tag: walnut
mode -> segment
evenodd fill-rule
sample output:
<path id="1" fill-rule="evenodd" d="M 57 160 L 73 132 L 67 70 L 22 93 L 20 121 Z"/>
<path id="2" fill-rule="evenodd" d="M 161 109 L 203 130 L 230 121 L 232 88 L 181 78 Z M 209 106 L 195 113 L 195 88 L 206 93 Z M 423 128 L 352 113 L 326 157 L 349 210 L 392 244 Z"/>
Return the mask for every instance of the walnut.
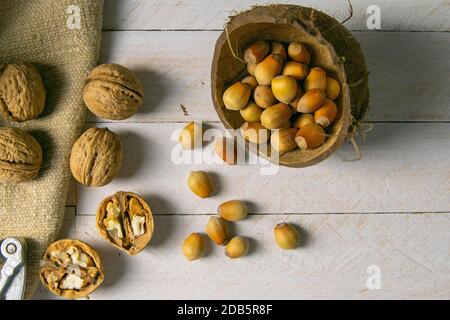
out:
<path id="1" fill-rule="evenodd" d="M 153 216 L 150 208 L 143 198 L 134 193 L 128 192 L 117 192 L 115 195 L 108 197 L 102 201 L 97 211 L 96 220 L 96 225 L 100 235 L 113 245 L 131 255 L 135 255 L 142 251 L 152 238 L 154 227 Z"/>
<path id="2" fill-rule="evenodd" d="M 91 247 L 82 241 L 65 239 L 54 242 L 50 245 L 45 253 L 41 263 L 40 274 L 40 278 L 43 285 L 49 290 L 56 295 L 71 299 L 75 299 L 84 297 L 88 295 L 98 288 L 104 279 L 103 267 L 98 253 Z"/>
<path id="3" fill-rule="evenodd" d="M 91 186 L 98 187 L 103 186 L 111 182 L 117 173 L 121 165 L 122 159 L 122 147 L 119 139 L 117 135 L 106 128 L 102 129 L 96 128 L 90 128 L 76 141 L 72 149 L 70 160 L 70 168 L 75 179 L 82 184 L 86 186 Z"/>
<path id="4" fill-rule="evenodd" d="M 0 80 L 0 112 L 8 119 L 18 122 L 22 122 L 36 118 L 43 112 L 45 104 L 45 99 L 46 91 L 41 77 L 37 69 L 32 64 L 26 63 L 21 64 L 11 64 L 7 65 L 2 74 Z"/>
<path id="5" fill-rule="evenodd" d="M 42 165 L 43 157 L 41 146 L 39 144 L 33 137 L 21 129 L 13 128 L 0 128 L 0 183 L 9 184 L 14 184 L 24 182 L 32 179 L 37 176 Z"/>
<path id="6" fill-rule="evenodd" d="M 126 119 L 134 115 L 143 103 L 144 88 L 142 84 L 135 74 L 126 68 L 116 64 L 103 64 L 95 68 L 89 73 L 86 83 L 84 87 L 83 96 L 86 105 L 90 111 L 99 117 L 114 120 L 121 120 Z"/>

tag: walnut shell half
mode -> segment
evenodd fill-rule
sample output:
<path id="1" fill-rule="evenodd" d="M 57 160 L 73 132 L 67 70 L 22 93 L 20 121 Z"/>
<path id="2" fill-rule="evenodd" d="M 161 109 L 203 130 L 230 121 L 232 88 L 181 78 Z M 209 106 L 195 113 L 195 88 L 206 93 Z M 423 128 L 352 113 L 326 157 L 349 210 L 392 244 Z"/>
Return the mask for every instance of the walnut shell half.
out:
<path id="1" fill-rule="evenodd" d="M 106 128 L 90 128 L 82 134 L 73 146 L 70 159 L 70 168 L 75 179 L 82 184 L 86 186 L 91 186 L 98 187 L 103 186 L 111 182 L 117 173 L 122 163 L 122 148 L 121 143 L 117 135 Z"/>
<path id="2" fill-rule="evenodd" d="M 104 275 L 103 266 L 99 255 L 92 247 L 82 241 L 76 240 L 65 239 L 54 242 L 50 245 L 43 256 L 39 273 L 42 284 L 50 291 L 56 295 L 71 299 L 76 299 L 84 297 L 88 295 L 98 288 L 104 279 Z"/>
<path id="3" fill-rule="evenodd" d="M 33 137 L 21 129 L 13 128 L 0 128 L 0 183 L 11 184 L 19 183 L 30 180 L 37 176 L 42 165 L 43 155 L 41 147 L 34 137 Z"/>
<path id="4" fill-rule="evenodd" d="M 154 231 L 154 225 L 153 216 L 150 208 L 143 198 L 136 194 L 131 192 L 117 192 L 115 195 L 108 197 L 101 202 L 97 211 L 96 218 L 96 226 L 101 236 L 114 246 L 126 252 L 130 255 L 136 255 L 144 249 L 151 239 Z"/>
<path id="5" fill-rule="evenodd" d="M 121 120 L 126 119 L 134 115 L 143 103 L 144 88 L 142 84 L 135 74 L 126 68 L 116 64 L 102 64 L 91 71 L 88 76 L 83 92 L 83 97 L 86 105 L 90 111 L 99 117 L 114 120 Z"/>
<path id="6" fill-rule="evenodd" d="M 0 112 L 8 119 L 18 122 L 22 122 L 36 118 L 43 112 L 45 104 L 45 99 L 46 91 L 41 77 L 37 69 L 32 64 L 26 63 L 21 64 L 11 64 L 7 65 L 2 74 L 0 80 Z"/>

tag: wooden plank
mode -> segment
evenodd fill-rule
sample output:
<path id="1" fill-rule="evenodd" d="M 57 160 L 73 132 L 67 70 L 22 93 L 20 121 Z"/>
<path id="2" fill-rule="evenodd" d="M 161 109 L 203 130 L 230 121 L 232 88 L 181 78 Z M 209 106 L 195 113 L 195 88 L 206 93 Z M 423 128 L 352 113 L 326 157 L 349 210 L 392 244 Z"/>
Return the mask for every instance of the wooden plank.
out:
<path id="1" fill-rule="evenodd" d="M 105 32 L 103 38 L 102 61 L 120 63 L 136 71 L 143 81 L 145 88 L 145 105 L 138 114 L 127 121 L 135 122 L 188 121 L 193 120 L 218 121 L 211 99 L 210 86 L 210 70 L 214 44 L 218 36 L 218 32 Z M 450 121 L 450 116 L 448 112 L 450 97 L 450 88 L 448 84 L 450 77 L 450 33 L 379 33 L 355 32 L 356 36 L 360 42 L 366 54 L 370 72 L 371 108 L 367 119 L 373 121 Z M 92 122 L 102 121 L 90 115 L 87 121 Z M 187 110 L 187 117 L 181 105 Z"/>
<path id="2" fill-rule="evenodd" d="M 137 257 L 129 257 L 113 248 L 97 235 L 94 216 L 83 217 L 78 215 L 71 236 L 88 242 L 100 252 L 104 262 L 106 275 L 105 282 L 90 298 L 95 299 L 432 299 L 450 299 L 450 262 L 449 253 L 450 234 L 448 230 L 450 214 L 401 215 L 304 215 L 282 216 L 253 216 L 235 226 L 235 233 L 251 238 L 251 250 L 249 256 L 238 260 L 230 260 L 223 255 L 223 248 L 209 243 L 207 257 L 189 264 L 181 254 L 181 243 L 190 232 L 202 232 L 208 216 L 155 216 L 155 236 L 149 247 Z M 290 252 L 282 251 L 274 244 L 272 229 L 277 223 L 285 221 L 293 223 L 302 229 L 306 239 L 303 248 Z M 379 269 L 381 277 L 380 289 L 369 290 L 367 283 L 371 266 Z M 35 298 L 52 298 L 42 287 Z"/>
<path id="3" fill-rule="evenodd" d="M 124 146 L 124 159 L 121 171 L 112 183 L 102 188 L 85 188 L 78 185 L 78 197 L 77 212 L 82 215 L 95 214 L 98 204 L 107 196 L 123 189 L 136 192 L 148 199 L 155 213 L 162 214 L 199 214 L 214 213 L 221 202 L 235 198 L 249 201 L 252 212 L 264 214 L 279 213 L 362 213 L 389 212 L 450 212 L 450 124 L 424 124 L 410 123 L 376 124 L 367 137 L 366 143 L 360 145 L 364 159 L 356 162 L 345 162 L 342 158 L 354 158 L 354 152 L 350 145 L 345 146 L 329 159 L 319 165 L 304 169 L 280 168 L 271 175 L 262 175 L 262 170 L 269 170 L 267 163 L 227 166 L 222 164 L 214 155 L 212 143 L 206 144 L 203 152 L 199 150 L 193 154 L 186 150 L 185 155 L 191 164 L 198 156 L 200 161 L 190 165 L 171 154 L 178 155 L 177 132 L 185 125 L 174 123 L 144 124 L 108 124 L 108 128 L 118 133 Z M 211 173 L 218 192 L 214 197 L 201 201 L 185 186 L 190 170 L 205 170 Z M 221 128 L 221 124 L 212 127 Z"/>
<path id="4" fill-rule="evenodd" d="M 154 30 L 181 29 L 222 30 L 229 16 L 250 8 L 255 5 L 274 4 L 278 3 L 285 4 L 284 0 L 187 0 L 154 0 L 150 1 L 134 0 L 121 1 L 111 0 L 105 0 L 104 29 L 111 30 Z M 354 16 L 345 24 L 350 30 L 367 30 L 367 19 L 371 14 L 366 13 L 370 5 L 377 5 L 380 9 L 382 30 L 397 30 L 446 31 L 450 30 L 450 23 L 448 19 L 450 12 L 450 5 L 448 1 L 433 0 L 423 1 L 418 0 L 400 1 L 379 0 L 375 2 L 368 0 L 352 0 Z M 296 3 L 306 6 L 310 6 L 323 11 L 341 21 L 345 20 L 349 15 L 349 6 L 346 0 L 333 1 L 321 0 L 305 0 L 301 1 L 291 1 L 287 3 Z"/>

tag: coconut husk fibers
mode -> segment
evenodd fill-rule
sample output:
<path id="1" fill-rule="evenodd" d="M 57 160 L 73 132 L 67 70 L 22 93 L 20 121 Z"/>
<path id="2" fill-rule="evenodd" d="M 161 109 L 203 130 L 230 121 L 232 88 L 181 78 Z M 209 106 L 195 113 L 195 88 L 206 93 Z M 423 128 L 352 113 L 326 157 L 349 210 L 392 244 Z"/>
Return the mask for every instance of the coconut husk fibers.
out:
<path id="1" fill-rule="evenodd" d="M 298 149 L 282 155 L 279 159 L 279 164 L 292 167 L 307 167 L 318 163 L 325 159 L 337 150 L 347 138 L 351 136 L 358 123 L 364 116 L 368 108 L 369 93 L 368 84 L 368 74 L 364 56 L 359 44 L 349 31 L 338 21 L 324 13 L 313 9 L 295 5 L 272 5 L 257 7 L 232 17 L 217 41 L 212 66 L 212 93 L 215 109 L 226 128 L 233 129 L 239 128 L 244 122 L 238 111 L 227 110 L 223 104 L 222 97 L 226 88 L 246 75 L 246 65 L 234 57 L 230 45 L 235 53 L 241 57 L 246 47 L 256 40 L 276 41 L 284 43 L 299 42 L 307 46 L 311 54 L 311 61 L 310 66 L 318 66 L 327 70 L 327 75 L 335 78 L 340 82 L 342 89 L 340 97 L 335 101 L 339 111 L 337 118 L 328 132 L 330 136 L 324 145 L 314 150 L 301 151 Z M 261 152 L 260 156 L 267 156 Z"/>

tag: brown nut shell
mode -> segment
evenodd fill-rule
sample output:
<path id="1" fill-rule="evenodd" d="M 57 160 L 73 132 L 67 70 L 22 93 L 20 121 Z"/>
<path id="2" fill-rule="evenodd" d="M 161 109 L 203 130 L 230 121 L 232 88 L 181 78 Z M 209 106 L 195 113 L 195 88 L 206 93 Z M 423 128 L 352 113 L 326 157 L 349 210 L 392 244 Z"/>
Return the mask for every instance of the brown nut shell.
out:
<path id="1" fill-rule="evenodd" d="M 24 122 L 38 117 L 44 111 L 46 91 L 41 77 L 36 67 L 29 63 L 23 63 L 19 64 L 11 64 L 7 65 L 0 77 L 0 112 L 4 117 L 17 122 Z"/>
<path id="2" fill-rule="evenodd" d="M 82 241 L 76 240 L 65 239 L 54 242 L 50 245 L 43 256 L 39 273 L 42 284 L 50 291 L 56 295 L 70 299 L 77 299 L 85 297 L 98 288 L 104 279 L 104 275 L 103 266 L 99 254 L 90 246 Z"/>
<path id="3" fill-rule="evenodd" d="M 115 64 L 102 64 L 93 69 L 88 76 L 83 91 L 84 102 L 90 111 L 99 117 L 112 120 L 121 120 L 126 119 L 134 115 L 143 104 L 144 90 L 143 85 L 134 73 L 125 67 Z"/>
<path id="4" fill-rule="evenodd" d="M 106 128 L 90 128 L 80 136 L 73 146 L 70 159 L 70 168 L 75 179 L 83 185 L 97 187 L 103 186 L 111 182 L 117 173 L 122 163 L 122 148 L 121 143 L 117 135 Z"/>
<path id="5" fill-rule="evenodd" d="M 150 241 L 153 235 L 154 229 L 154 222 L 152 213 L 150 207 L 144 199 L 135 193 L 119 191 L 114 195 L 108 197 L 102 201 L 98 208 L 96 216 L 96 226 L 98 231 L 102 237 L 115 247 L 127 253 L 132 256 L 136 255 L 144 249 Z"/>
<path id="6" fill-rule="evenodd" d="M 13 128 L 0 128 L 0 183 L 9 184 L 15 184 L 30 180 L 37 176 L 42 165 L 43 159 L 43 155 L 41 147 L 37 141 L 30 135 L 21 129 Z"/>

